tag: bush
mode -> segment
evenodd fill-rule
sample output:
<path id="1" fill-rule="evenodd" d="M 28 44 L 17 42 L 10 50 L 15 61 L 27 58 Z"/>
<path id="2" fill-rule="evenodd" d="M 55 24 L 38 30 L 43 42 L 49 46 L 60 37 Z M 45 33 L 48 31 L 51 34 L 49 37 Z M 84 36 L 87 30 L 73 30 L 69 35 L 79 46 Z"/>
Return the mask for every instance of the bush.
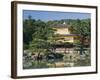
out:
<path id="1" fill-rule="evenodd" d="M 25 50 L 29 48 L 29 45 L 27 44 L 23 44 L 24 51 Z"/>

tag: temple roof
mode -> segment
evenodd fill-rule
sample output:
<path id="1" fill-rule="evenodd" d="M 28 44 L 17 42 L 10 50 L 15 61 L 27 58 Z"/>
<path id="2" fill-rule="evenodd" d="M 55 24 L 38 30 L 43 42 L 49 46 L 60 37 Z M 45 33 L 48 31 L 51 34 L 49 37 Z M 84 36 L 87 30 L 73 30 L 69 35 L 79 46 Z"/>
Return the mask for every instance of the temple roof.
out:
<path id="1" fill-rule="evenodd" d="M 81 36 L 78 34 L 59 34 L 59 36 Z"/>
<path id="2" fill-rule="evenodd" d="M 71 26 L 64 24 L 58 24 L 53 27 L 62 28 L 69 28 Z"/>
<path id="3" fill-rule="evenodd" d="M 58 28 L 69 28 L 71 26 L 69 25 L 64 23 L 62 24 L 55 24 L 51 25 L 51 27 Z"/>

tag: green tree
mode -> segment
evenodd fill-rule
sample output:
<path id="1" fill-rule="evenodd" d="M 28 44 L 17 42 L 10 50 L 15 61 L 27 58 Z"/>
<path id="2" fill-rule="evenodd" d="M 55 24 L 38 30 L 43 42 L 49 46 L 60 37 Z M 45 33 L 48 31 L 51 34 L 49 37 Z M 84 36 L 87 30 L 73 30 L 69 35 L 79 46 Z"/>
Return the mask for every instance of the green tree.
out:
<path id="1" fill-rule="evenodd" d="M 32 51 L 37 53 L 39 58 L 40 54 L 45 54 L 49 53 L 51 46 L 51 39 L 50 41 L 51 38 L 54 34 L 54 30 L 50 27 L 48 26 L 50 25 L 48 25 L 44 22 L 40 20 L 37 21 L 38 25 L 38 28 L 37 26 L 36 30 L 32 35 L 33 38 L 31 42 L 30 43 L 30 48 Z"/>
<path id="2" fill-rule="evenodd" d="M 27 20 L 26 18 L 23 22 L 23 37 L 24 49 L 28 49 L 30 47 L 28 46 L 30 41 L 32 41 L 32 35 L 35 31 L 36 26 L 35 25 L 35 20 L 30 17 L 32 16 L 29 16 Z"/>
<path id="3" fill-rule="evenodd" d="M 83 52 L 83 49 L 86 44 L 85 43 L 87 42 L 85 42 L 87 38 L 88 42 L 88 45 L 90 45 L 89 41 L 90 43 L 90 37 L 91 33 L 90 29 L 91 31 L 90 26 L 91 26 L 90 23 L 90 19 L 86 19 L 82 20 L 77 19 L 77 20 L 70 24 L 72 25 L 71 28 L 72 33 L 77 34 L 79 34 L 80 38 L 80 43 L 79 41 L 80 49 L 80 54 L 84 53 Z"/>

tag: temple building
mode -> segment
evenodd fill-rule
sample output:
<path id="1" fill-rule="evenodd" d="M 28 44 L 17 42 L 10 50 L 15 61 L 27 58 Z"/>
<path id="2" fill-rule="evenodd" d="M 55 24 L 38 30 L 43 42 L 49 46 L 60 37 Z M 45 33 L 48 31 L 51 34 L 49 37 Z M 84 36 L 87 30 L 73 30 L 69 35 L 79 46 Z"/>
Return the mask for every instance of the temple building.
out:
<path id="1" fill-rule="evenodd" d="M 79 51 L 75 51 L 74 48 L 75 48 L 74 45 L 75 41 L 79 40 L 79 37 L 81 37 L 77 34 L 72 34 L 71 29 L 70 31 L 71 26 L 66 24 L 65 22 L 62 24 L 58 24 L 53 27 L 55 30 L 56 39 L 56 43 L 54 44 L 56 47 L 55 52 L 58 53 L 63 53 L 63 55 L 67 56 L 67 60 L 68 59 L 67 61 L 74 61 L 78 60 L 80 58 L 80 54 Z"/>
<path id="2" fill-rule="evenodd" d="M 55 30 L 55 34 L 56 34 L 58 39 L 57 42 L 59 42 L 66 43 L 66 42 L 70 43 L 74 43 L 75 41 L 75 40 L 80 36 L 76 34 L 72 34 L 69 28 L 70 28 L 70 25 L 68 25 L 64 22 L 63 24 L 58 24 L 53 27 L 56 31 Z"/>

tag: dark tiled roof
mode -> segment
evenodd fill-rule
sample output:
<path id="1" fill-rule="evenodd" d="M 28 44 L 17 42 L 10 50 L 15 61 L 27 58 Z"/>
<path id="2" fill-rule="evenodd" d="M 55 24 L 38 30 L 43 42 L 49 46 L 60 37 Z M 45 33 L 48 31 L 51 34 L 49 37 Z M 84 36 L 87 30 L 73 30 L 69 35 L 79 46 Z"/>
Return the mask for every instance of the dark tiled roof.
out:
<path id="1" fill-rule="evenodd" d="M 81 36 L 78 34 L 59 34 L 59 36 Z"/>
<path id="2" fill-rule="evenodd" d="M 65 24 L 59 24 L 53 27 L 64 28 L 68 28 L 69 26 Z"/>
<path id="3" fill-rule="evenodd" d="M 54 24 L 56 25 L 51 25 L 51 27 L 58 28 L 69 28 L 70 26 L 71 25 L 63 24 Z"/>

